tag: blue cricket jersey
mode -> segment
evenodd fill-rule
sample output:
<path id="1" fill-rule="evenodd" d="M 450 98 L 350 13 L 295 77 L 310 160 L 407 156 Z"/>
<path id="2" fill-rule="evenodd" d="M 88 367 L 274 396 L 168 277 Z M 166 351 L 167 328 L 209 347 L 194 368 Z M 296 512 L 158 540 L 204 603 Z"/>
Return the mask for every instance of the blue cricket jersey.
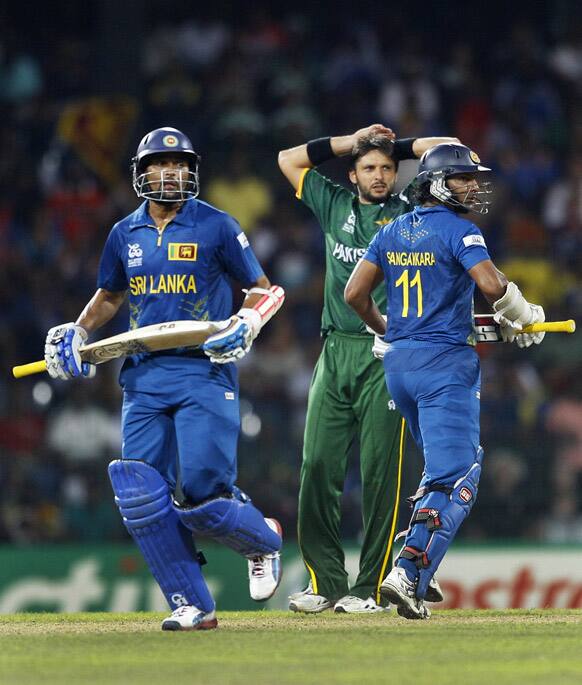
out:
<path id="1" fill-rule="evenodd" d="M 364 258 L 380 267 L 383 271 L 387 290 L 387 310 L 388 324 L 385 339 L 389 343 L 405 339 L 434 343 L 473 344 L 473 299 L 475 283 L 466 272 L 481 261 L 490 259 L 483 236 L 477 226 L 442 205 L 431 207 L 417 207 L 412 211 L 401 216 L 380 230 L 370 244 Z"/>
<path id="2" fill-rule="evenodd" d="M 199 200 L 190 200 L 184 204 L 172 221 L 159 233 L 148 211 L 148 203 L 144 202 L 133 213 L 114 225 L 105 244 L 99 268 L 97 287 L 115 292 L 129 290 L 130 328 L 176 320 L 224 320 L 231 316 L 233 304 L 230 277 L 248 286 L 264 274 L 245 235 L 236 221 L 229 215 Z"/>

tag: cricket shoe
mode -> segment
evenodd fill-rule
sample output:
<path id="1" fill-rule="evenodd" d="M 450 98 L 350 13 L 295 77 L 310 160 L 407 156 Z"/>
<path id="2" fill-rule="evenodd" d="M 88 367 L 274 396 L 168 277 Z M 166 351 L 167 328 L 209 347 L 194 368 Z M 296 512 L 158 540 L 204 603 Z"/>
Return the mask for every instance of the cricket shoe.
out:
<path id="1" fill-rule="evenodd" d="M 207 630 L 216 629 L 218 624 L 214 610 L 207 613 L 191 605 L 177 607 L 168 618 L 164 619 L 161 626 L 162 630 L 173 631 L 182 631 Z"/>
<path id="2" fill-rule="evenodd" d="M 416 581 L 411 581 L 406 574 L 405 569 L 398 567 L 394 567 L 382 583 L 380 589 L 380 593 L 384 597 L 397 606 L 397 611 L 400 616 L 409 619 L 428 619 L 431 615 L 429 610 L 424 604 L 423 600 L 417 598 L 415 593 L 416 587 Z"/>
<path id="3" fill-rule="evenodd" d="M 319 613 L 325 610 L 332 608 L 332 602 L 322 595 L 314 594 L 312 584 L 311 581 L 305 590 L 294 593 L 289 596 L 289 610 L 302 613 Z"/>
<path id="4" fill-rule="evenodd" d="M 337 601 L 334 607 L 334 613 L 356 613 L 360 614 L 369 613 L 375 613 L 388 611 L 388 609 L 377 604 L 372 597 L 364 599 L 351 595 L 346 595 Z"/>
<path id="5" fill-rule="evenodd" d="M 425 597 L 425 601 L 435 603 L 442 602 L 444 599 L 444 594 L 435 576 L 433 576 L 430 581 L 427 590 Z"/>
<path id="6" fill-rule="evenodd" d="M 265 601 L 272 597 L 281 582 L 282 576 L 281 556 L 280 551 L 248 559 L 249 589 L 251 598 L 256 601 Z M 277 519 L 265 518 L 265 523 L 282 538 L 282 528 Z"/>

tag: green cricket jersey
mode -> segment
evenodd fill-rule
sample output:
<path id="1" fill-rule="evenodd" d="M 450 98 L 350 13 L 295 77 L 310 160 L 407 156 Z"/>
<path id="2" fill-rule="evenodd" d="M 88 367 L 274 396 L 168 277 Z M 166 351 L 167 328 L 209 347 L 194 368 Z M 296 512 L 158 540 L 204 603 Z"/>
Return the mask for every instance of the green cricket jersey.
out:
<path id="1" fill-rule="evenodd" d="M 355 311 L 344 302 L 344 289 L 356 264 L 364 254 L 371 240 L 382 226 L 412 209 L 407 196 L 408 187 L 398 195 L 392 195 L 385 203 L 367 205 L 360 202 L 357 195 L 340 185 L 335 184 L 314 169 L 306 169 L 301 179 L 296 195 L 312 210 L 325 234 L 326 258 L 326 268 L 323 311 L 322 316 L 322 333 L 336 330 L 348 333 L 365 333 L 365 326 Z M 382 314 L 386 312 L 386 294 L 385 287 L 382 282 L 372 294 Z"/>

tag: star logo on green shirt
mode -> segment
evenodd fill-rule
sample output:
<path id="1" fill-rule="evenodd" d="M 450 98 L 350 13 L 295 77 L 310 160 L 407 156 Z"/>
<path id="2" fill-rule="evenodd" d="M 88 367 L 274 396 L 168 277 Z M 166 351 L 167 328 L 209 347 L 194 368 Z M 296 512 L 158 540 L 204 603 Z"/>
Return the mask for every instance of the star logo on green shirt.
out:
<path id="1" fill-rule="evenodd" d="M 392 222 L 394 218 L 383 217 L 382 218 L 374 222 L 375 224 L 380 226 L 381 227 Z"/>

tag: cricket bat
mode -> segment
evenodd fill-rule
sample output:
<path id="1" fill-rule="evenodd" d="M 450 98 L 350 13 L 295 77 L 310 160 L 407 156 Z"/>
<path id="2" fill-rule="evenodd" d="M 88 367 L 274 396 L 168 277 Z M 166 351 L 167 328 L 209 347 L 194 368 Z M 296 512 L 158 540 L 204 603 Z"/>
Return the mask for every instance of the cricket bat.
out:
<path id="1" fill-rule="evenodd" d="M 106 338 L 80 347 L 80 354 L 83 361 L 95 364 L 100 364 L 124 356 L 142 353 L 153 352 L 181 347 L 195 347 L 204 343 L 208 337 L 224 329 L 230 324 L 230 320 L 224 321 L 194 321 L 184 320 L 155 324 L 134 329 L 124 333 Z M 46 362 L 42 360 L 27 364 L 13 367 L 12 372 L 14 377 L 18 378 L 46 371 Z"/>
<path id="2" fill-rule="evenodd" d="M 500 326 L 494 319 L 492 314 L 474 314 L 474 329 L 477 343 L 503 342 L 501 334 Z M 564 321 L 537 323 L 524 327 L 522 333 L 530 333 L 543 332 L 552 333 L 556 332 L 569 333 L 574 333 L 576 329 L 575 321 L 571 319 Z"/>
<path id="3" fill-rule="evenodd" d="M 203 344 L 210 336 L 236 325 L 238 321 L 236 316 L 223 321 L 201 321 L 183 320 L 155 324 L 138 328 L 79 347 L 82 361 L 94 364 L 100 364 L 124 356 L 166 350 L 181 347 L 197 347 Z M 282 306 L 285 296 L 283 288 L 277 285 L 272 285 L 267 292 L 259 289 L 263 294 L 253 307 L 261 315 L 261 327 L 265 325 Z M 12 372 L 15 379 L 46 371 L 46 362 L 43 360 L 13 367 Z"/>

